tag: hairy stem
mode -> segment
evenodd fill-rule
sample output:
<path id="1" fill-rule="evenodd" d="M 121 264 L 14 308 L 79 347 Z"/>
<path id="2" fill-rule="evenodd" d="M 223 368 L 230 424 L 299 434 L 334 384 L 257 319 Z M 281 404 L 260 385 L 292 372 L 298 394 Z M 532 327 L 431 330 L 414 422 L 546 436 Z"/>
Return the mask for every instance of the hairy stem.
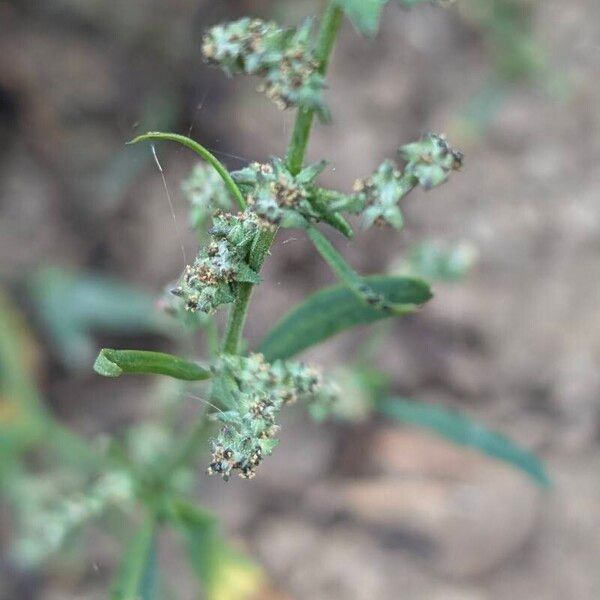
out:
<path id="1" fill-rule="evenodd" d="M 315 56 L 319 63 L 319 71 L 322 75 L 326 74 L 334 44 L 340 29 L 343 18 L 343 10 L 338 6 L 330 3 L 325 12 L 322 19 L 315 51 Z M 237 298 L 231 310 L 223 347 L 224 352 L 232 354 L 238 354 L 249 304 L 253 288 L 251 283 L 240 284 Z M 301 170 L 304 160 L 312 126 L 314 119 L 315 111 L 298 109 L 294 128 L 287 152 L 287 165 L 291 173 L 295 175 Z M 259 235 L 251 251 L 249 264 L 255 271 L 259 272 L 275 238 L 276 231 L 266 230 Z"/>

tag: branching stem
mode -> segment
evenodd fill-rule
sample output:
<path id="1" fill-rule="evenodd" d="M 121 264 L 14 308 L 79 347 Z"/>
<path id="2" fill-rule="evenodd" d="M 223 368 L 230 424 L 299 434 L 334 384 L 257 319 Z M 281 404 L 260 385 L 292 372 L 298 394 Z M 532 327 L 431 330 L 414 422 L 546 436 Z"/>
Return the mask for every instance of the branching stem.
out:
<path id="1" fill-rule="evenodd" d="M 334 44 L 340 29 L 343 18 L 343 10 L 337 5 L 330 3 L 325 11 L 322 19 L 314 55 L 319 62 L 319 70 L 322 75 L 326 74 Z M 315 110 L 304 110 L 300 108 L 297 113 L 294 128 L 287 152 L 287 163 L 289 171 L 294 175 L 300 172 L 303 164 L 315 114 Z M 252 295 L 253 285 L 245 283 L 240 285 L 238 295 L 231 310 L 223 347 L 224 352 L 232 354 L 238 354 L 249 304 Z M 260 234 L 251 252 L 249 264 L 255 271 L 259 272 L 275 238 L 276 231 L 267 230 Z"/>

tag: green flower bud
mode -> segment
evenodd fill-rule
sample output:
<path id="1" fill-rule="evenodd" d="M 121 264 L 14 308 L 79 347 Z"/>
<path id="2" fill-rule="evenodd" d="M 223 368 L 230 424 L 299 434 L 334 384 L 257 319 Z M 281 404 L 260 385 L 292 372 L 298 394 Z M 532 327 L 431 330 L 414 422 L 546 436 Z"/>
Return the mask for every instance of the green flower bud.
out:
<path id="1" fill-rule="evenodd" d="M 462 152 L 452 149 L 443 135 L 429 133 L 420 140 L 402 147 L 399 152 L 407 162 L 404 173 L 418 182 L 424 189 L 428 190 L 445 182 L 452 171 L 462 168 L 464 158 Z"/>

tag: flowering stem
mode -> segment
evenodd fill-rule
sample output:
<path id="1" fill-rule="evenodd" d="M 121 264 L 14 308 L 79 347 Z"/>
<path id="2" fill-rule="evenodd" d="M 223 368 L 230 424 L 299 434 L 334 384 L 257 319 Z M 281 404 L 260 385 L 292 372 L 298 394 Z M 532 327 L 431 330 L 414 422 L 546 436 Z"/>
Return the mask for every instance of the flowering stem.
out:
<path id="1" fill-rule="evenodd" d="M 315 51 L 315 56 L 319 63 L 319 71 L 322 75 L 326 74 L 332 50 L 343 19 L 343 10 L 338 6 L 330 3 L 325 11 L 322 19 Z M 253 285 L 249 283 L 239 285 L 238 295 L 230 313 L 223 347 L 223 351 L 230 354 L 238 354 L 249 304 L 252 293 Z M 287 154 L 287 163 L 289 171 L 295 175 L 300 172 L 303 164 L 315 112 L 314 110 L 304 110 L 300 108 L 297 113 L 295 124 Z M 277 233 L 273 230 L 267 230 L 260 233 L 250 255 L 250 265 L 255 271 L 259 272 Z"/>

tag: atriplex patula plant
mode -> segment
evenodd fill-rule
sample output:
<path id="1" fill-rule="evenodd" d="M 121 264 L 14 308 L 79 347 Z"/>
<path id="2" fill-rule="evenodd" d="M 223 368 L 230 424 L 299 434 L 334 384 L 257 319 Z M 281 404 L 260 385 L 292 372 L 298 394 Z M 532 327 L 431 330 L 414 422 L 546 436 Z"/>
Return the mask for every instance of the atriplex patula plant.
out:
<path id="1" fill-rule="evenodd" d="M 317 34 L 309 20 L 296 29 L 282 29 L 274 23 L 248 18 L 209 29 L 202 43 L 203 58 L 229 75 L 246 74 L 259 78 L 260 88 L 280 109 L 296 109 L 296 121 L 286 155 L 230 173 L 211 152 L 197 142 L 178 134 L 150 132 L 132 141 L 176 141 L 198 154 L 208 165 L 197 168 L 185 188 L 192 200 L 194 226 L 201 230 L 208 221 L 212 221 L 197 256 L 172 287 L 169 310 L 177 317 L 216 332 L 215 311 L 228 306 L 229 319 L 221 341 L 212 338 L 203 367 L 193 360 L 155 352 L 103 349 L 95 363 L 96 372 L 113 378 L 126 373 L 159 374 L 190 382 L 206 381 L 205 403 L 180 445 L 158 465 L 147 471 L 133 470 L 133 496 L 147 510 L 147 519 L 124 562 L 114 598 L 131 598 L 146 594 L 155 530 L 166 523 L 198 531 L 204 521 L 182 497 L 176 478 L 205 447 L 207 471 L 226 480 L 236 473 L 247 479 L 255 476 L 278 443 L 278 416 L 283 407 L 301 399 L 317 419 L 335 412 L 339 389 L 316 369 L 294 359 L 298 353 L 350 327 L 413 313 L 432 297 L 427 282 L 404 276 L 359 276 L 321 232 L 321 226 L 349 239 L 355 235 L 347 215 L 359 216 L 363 227 L 390 226 L 399 230 L 403 225 L 402 202 L 417 187 L 428 191 L 440 185 L 462 166 L 463 156 L 441 135 L 430 133 L 400 148 L 398 159 L 385 159 L 372 175 L 361 173 L 350 195 L 321 186 L 318 179 L 327 162 L 304 165 L 305 154 L 315 116 L 326 122 L 331 116 L 323 94 L 330 57 L 345 13 L 361 33 L 375 34 L 385 0 L 333 0 L 326 5 Z M 261 282 L 260 272 L 280 228 L 302 230 L 341 283 L 313 294 L 283 318 L 256 348 L 247 351 L 242 335 L 253 288 Z M 534 458 L 499 435 L 475 426 L 450 411 L 425 408 L 389 398 L 379 398 L 373 407 L 390 417 L 417 423 L 521 467 L 541 483 L 545 482 L 544 470 Z M 209 590 L 214 565 L 200 571 Z M 209 456 L 206 432 L 213 428 Z M 419 4 L 421 0 L 403 0 L 405 5 Z"/>

